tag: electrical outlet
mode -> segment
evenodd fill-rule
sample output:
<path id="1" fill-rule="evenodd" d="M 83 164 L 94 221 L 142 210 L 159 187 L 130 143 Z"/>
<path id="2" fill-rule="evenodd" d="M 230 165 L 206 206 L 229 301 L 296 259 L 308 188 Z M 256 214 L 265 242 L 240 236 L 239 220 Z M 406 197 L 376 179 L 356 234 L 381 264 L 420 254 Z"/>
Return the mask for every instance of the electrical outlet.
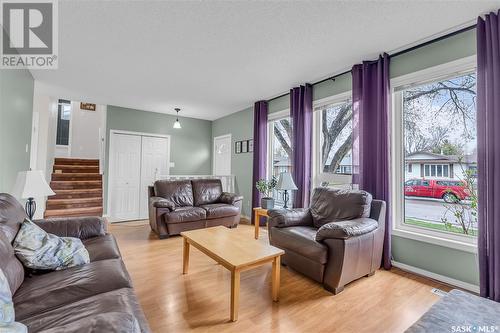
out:
<path id="1" fill-rule="evenodd" d="M 447 292 L 446 292 L 442 290 L 437 288 L 433 288 L 432 290 L 431 288 L 431 292 L 439 296 L 439 297 L 443 297 L 447 295 Z"/>

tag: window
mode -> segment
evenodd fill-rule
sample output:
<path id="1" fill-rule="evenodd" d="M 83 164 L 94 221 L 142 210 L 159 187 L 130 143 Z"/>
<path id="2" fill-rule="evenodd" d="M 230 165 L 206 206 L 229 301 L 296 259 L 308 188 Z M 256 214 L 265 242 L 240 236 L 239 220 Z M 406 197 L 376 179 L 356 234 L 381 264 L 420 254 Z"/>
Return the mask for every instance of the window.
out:
<path id="1" fill-rule="evenodd" d="M 71 102 L 69 101 L 60 99 L 58 102 L 58 108 L 57 129 L 56 144 L 60 145 L 69 146 L 69 127 L 71 116 Z"/>
<path id="2" fill-rule="evenodd" d="M 424 166 L 424 176 L 427 177 L 443 177 L 447 178 L 451 176 L 450 175 L 449 172 L 450 168 L 448 164 L 434 164 L 430 165 L 426 164 Z"/>
<path id="3" fill-rule="evenodd" d="M 393 147 L 394 159 L 395 176 L 393 196 L 395 204 L 395 234 L 436 242 L 441 245 L 472 247 L 477 235 L 477 188 L 476 183 L 477 164 L 476 115 L 476 75 L 469 65 L 461 64 L 461 70 L 452 70 L 447 74 L 443 70 L 424 72 L 391 81 L 394 88 Z M 414 164 L 412 173 L 410 161 Z"/>
<path id="4" fill-rule="evenodd" d="M 315 123 L 314 130 L 316 138 L 315 151 L 315 173 L 313 186 L 327 185 L 328 186 L 339 186 L 350 185 L 352 181 L 351 175 L 353 171 L 352 162 L 352 102 L 350 98 L 351 94 L 350 92 L 331 100 L 330 102 L 320 104 L 314 108 L 315 114 Z"/>
<path id="5" fill-rule="evenodd" d="M 286 172 L 292 173 L 292 122 L 290 116 L 282 116 L 269 122 L 269 145 L 268 178 L 270 179 L 274 176 L 278 180 L 281 173 Z M 283 195 L 282 191 L 274 190 L 272 194 L 275 201 L 275 205 L 279 207 L 284 206 Z M 293 191 L 289 191 L 290 199 L 289 197 L 288 206 L 290 206 L 293 201 Z"/>

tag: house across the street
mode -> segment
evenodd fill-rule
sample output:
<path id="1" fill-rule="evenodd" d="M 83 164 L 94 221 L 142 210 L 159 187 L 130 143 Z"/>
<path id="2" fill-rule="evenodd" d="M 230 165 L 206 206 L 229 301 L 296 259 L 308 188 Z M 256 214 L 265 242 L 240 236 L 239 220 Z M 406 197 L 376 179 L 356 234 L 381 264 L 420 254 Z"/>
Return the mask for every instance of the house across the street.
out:
<path id="1" fill-rule="evenodd" d="M 465 179 L 465 170 L 473 170 L 476 175 L 477 165 L 476 151 L 472 154 L 463 156 L 453 155 L 446 155 L 427 152 L 416 152 L 406 156 L 405 162 L 405 180 L 415 178 L 447 178 L 461 180 Z"/>

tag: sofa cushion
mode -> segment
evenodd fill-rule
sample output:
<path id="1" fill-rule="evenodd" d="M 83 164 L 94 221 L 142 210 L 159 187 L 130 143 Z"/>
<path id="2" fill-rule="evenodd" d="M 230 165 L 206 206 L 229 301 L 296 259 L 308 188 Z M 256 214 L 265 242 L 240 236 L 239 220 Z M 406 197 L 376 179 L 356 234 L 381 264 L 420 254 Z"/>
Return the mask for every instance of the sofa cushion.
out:
<path id="1" fill-rule="evenodd" d="M 0 230 L 0 268 L 4 273 L 6 277 L 10 287 L 12 295 L 17 290 L 24 280 L 24 269 L 20 261 L 15 257 L 14 250 L 11 244 L 4 234 Z"/>
<path id="2" fill-rule="evenodd" d="M 107 313 L 97 314 L 89 318 L 84 318 L 65 325 L 47 329 L 42 331 L 41 333 L 84 333 L 107 332 L 141 333 L 141 329 L 137 320 L 133 314 L 121 312 L 105 312 Z"/>
<path id="3" fill-rule="evenodd" d="M 23 323 L 28 326 L 29 332 L 37 332 L 51 329 L 55 329 L 52 333 L 59 332 L 73 332 L 72 330 L 76 324 L 82 325 L 82 331 L 77 330 L 74 332 L 85 332 L 92 322 L 95 326 L 89 332 L 129 332 L 130 325 L 132 321 L 131 316 L 135 317 L 139 325 L 142 332 L 150 332 L 147 322 L 132 289 L 128 288 L 122 288 L 115 290 L 95 295 L 43 312 L 39 312 L 20 320 Z M 107 317 L 111 320 L 106 323 L 98 318 L 101 316 Z M 56 328 L 68 328 L 68 331 L 56 330 Z M 115 330 L 107 330 L 112 327 Z M 126 317 L 124 314 L 132 315 Z"/>
<path id="4" fill-rule="evenodd" d="M 14 241 L 13 245 L 16 256 L 20 259 L 24 266 L 32 269 L 47 270 L 60 270 L 89 263 L 90 261 L 88 252 L 80 239 L 72 237 L 60 237 L 46 232 L 34 223 L 26 218 Z"/>
<path id="5" fill-rule="evenodd" d="M 110 259 L 114 259 L 121 258 L 121 255 L 118 246 L 114 237 L 110 234 L 106 234 L 105 236 L 90 238 L 83 241 L 83 245 L 84 244 L 89 253 L 90 259 L 91 262 L 96 261 Z"/>
<path id="6" fill-rule="evenodd" d="M 3 271 L 9 283 L 13 295 L 24 280 L 24 269 L 20 261 L 15 257 L 13 247 L 11 245 L 22 223 L 27 216 L 21 204 L 11 195 L 4 193 L 0 193 L 0 267 Z"/>
<path id="7" fill-rule="evenodd" d="M 311 201 L 310 210 L 313 219 L 313 223 L 316 228 L 318 228 L 327 223 L 354 219 L 364 217 L 369 217 L 370 213 L 372 197 L 371 194 L 365 191 L 351 190 L 341 190 L 323 187 L 315 188 Z"/>
<path id="8" fill-rule="evenodd" d="M 0 193 L 0 233 L 4 232 L 3 233 L 11 244 L 20 228 L 22 223 L 27 216 L 21 204 L 12 196 L 8 194 L 4 193 Z"/>
<path id="9" fill-rule="evenodd" d="M 235 216 L 239 214 L 239 208 L 235 206 L 227 204 L 217 203 L 213 204 L 209 204 L 200 206 L 200 208 L 202 208 L 207 211 L 206 212 L 206 218 L 209 219 L 214 219 L 218 218 Z"/>
<path id="10" fill-rule="evenodd" d="M 173 203 L 176 207 L 193 206 L 193 192 L 192 185 L 190 180 L 176 180 L 172 181 L 168 180 L 159 180 L 154 183 L 154 188 L 156 196 L 161 197 Z"/>
<path id="11" fill-rule="evenodd" d="M 71 268 L 60 271 L 56 271 L 41 275 L 35 275 L 26 279 L 14 295 L 13 299 L 16 312 L 16 319 L 22 320 L 36 313 L 49 310 L 59 306 L 67 304 L 101 293 L 125 287 L 131 287 L 130 279 L 124 265 L 120 259 L 112 259 L 108 260 L 96 261 L 85 265 Z"/>
<path id="12" fill-rule="evenodd" d="M 331 239 L 345 239 L 365 234 L 374 230 L 378 228 L 378 222 L 370 218 L 360 218 L 351 220 L 327 223 L 320 227 L 317 232 L 316 236 L 316 240 L 319 241 L 330 238 Z"/>
<path id="13" fill-rule="evenodd" d="M 165 222 L 170 223 L 176 223 L 189 222 L 201 220 L 206 220 L 206 212 L 203 208 L 197 207 L 179 207 L 174 211 L 166 213 L 163 215 Z"/>
<path id="14" fill-rule="evenodd" d="M 222 185 L 220 179 L 196 179 L 192 181 L 194 200 L 194 205 L 199 206 L 208 204 L 217 203 L 219 198 L 222 194 Z"/>
<path id="15" fill-rule="evenodd" d="M 317 229 L 313 227 L 301 226 L 293 226 L 295 227 L 281 228 L 273 227 L 270 229 L 271 237 L 271 244 L 285 250 L 290 250 L 314 261 L 323 264 L 327 263 L 327 257 L 328 251 L 327 246 L 315 240 Z"/>

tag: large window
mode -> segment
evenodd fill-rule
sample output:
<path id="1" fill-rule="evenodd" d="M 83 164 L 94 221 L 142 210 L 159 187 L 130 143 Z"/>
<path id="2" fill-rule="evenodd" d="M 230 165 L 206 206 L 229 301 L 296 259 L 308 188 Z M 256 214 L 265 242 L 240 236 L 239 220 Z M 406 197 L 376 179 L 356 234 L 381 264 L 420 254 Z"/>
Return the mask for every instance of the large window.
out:
<path id="1" fill-rule="evenodd" d="M 316 149 L 314 186 L 337 186 L 350 185 L 353 168 L 352 165 L 352 104 L 349 93 L 338 97 L 330 102 L 321 104 L 315 107 L 315 117 Z"/>
<path id="2" fill-rule="evenodd" d="M 269 121 L 269 150 L 268 173 L 268 178 L 275 177 L 277 181 L 281 173 L 286 172 L 292 173 L 292 122 L 290 116 L 285 116 Z M 281 191 L 274 190 L 273 195 L 276 206 L 283 206 L 284 203 L 283 198 Z M 290 196 L 288 204 L 290 205 L 293 201 L 292 194 Z"/>
<path id="3" fill-rule="evenodd" d="M 396 137 L 393 143 L 397 146 L 399 137 L 401 157 L 396 159 L 395 168 L 401 170 L 401 175 L 396 180 L 397 204 L 401 208 L 397 216 L 399 228 L 420 234 L 436 236 L 440 238 L 458 240 L 473 243 L 477 232 L 477 183 L 476 179 L 477 161 L 476 118 L 476 77 L 473 71 L 463 72 L 459 74 L 452 74 L 432 80 L 423 78 L 410 84 L 406 84 L 395 89 Z"/>

